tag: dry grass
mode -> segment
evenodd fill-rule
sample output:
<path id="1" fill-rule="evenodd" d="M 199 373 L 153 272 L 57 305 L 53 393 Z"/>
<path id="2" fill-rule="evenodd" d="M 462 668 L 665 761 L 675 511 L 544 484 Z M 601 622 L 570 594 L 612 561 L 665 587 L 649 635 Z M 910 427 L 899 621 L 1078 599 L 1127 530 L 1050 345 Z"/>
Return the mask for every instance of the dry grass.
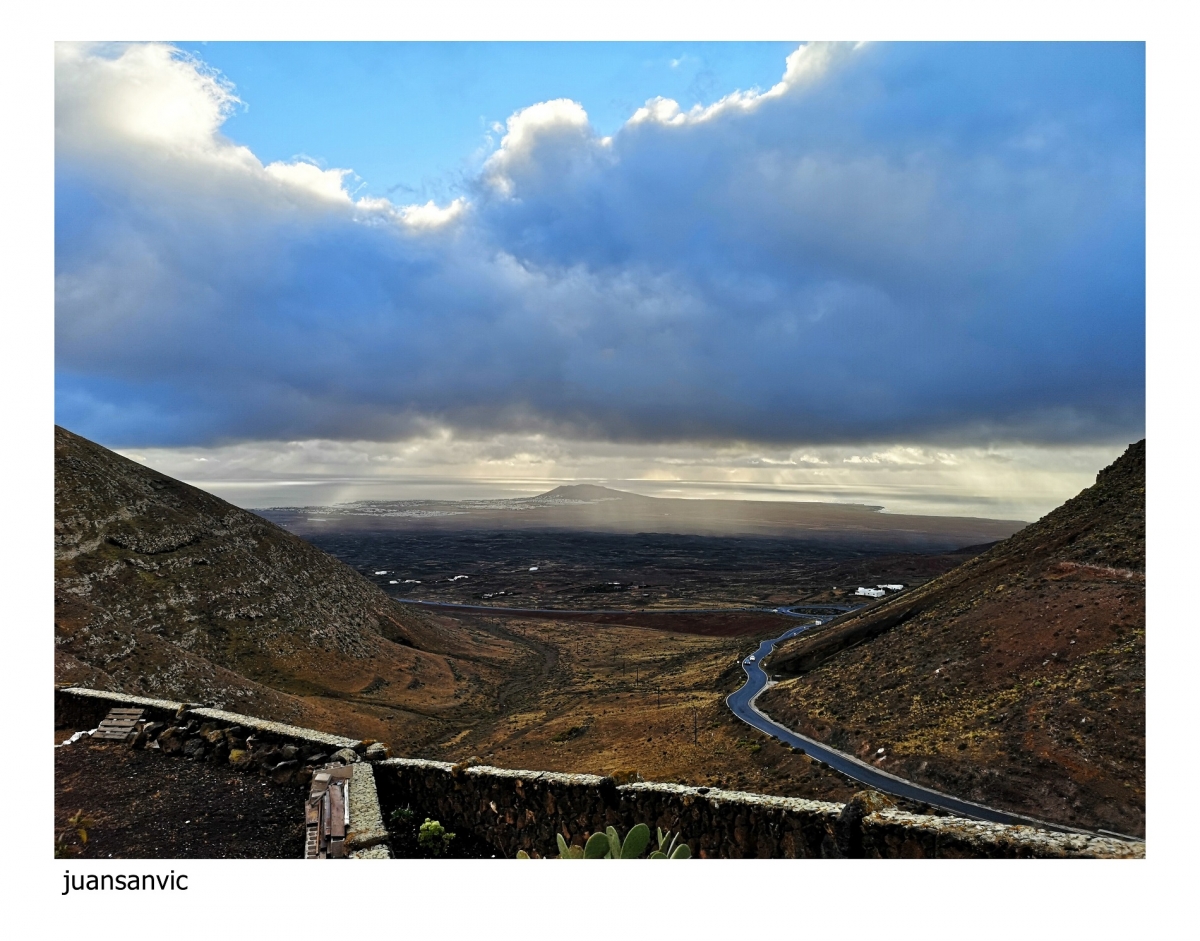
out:
<path id="1" fill-rule="evenodd" d="M 508 635 L 539 655 L 536 667 L 514 676 L 501 692 L 500 712 L 491 717 L 479 716 L 475 724 L 424 750 L 428 756 L 452 761 L 475 755 L 487 763 L 503 767 L 621 775 L 638 772 L 644 779 L 736 788 L 792 796 L 845 800 L 855 789 L 839 775 L 762 735 L 734 718 L 724 706 L 724 697 L 742 683 L 739 659 L 756 646 L 756 640 L 678 634 L 642 628 L 550 621 L 488 618 L 488 629 Z"/>

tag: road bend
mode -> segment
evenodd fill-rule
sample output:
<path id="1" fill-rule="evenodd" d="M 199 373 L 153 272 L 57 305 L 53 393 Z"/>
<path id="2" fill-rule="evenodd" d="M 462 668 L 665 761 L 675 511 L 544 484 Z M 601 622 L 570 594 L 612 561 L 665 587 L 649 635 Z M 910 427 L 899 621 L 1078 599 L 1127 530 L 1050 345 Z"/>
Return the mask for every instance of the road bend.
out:
<path id="1" fill-rule="evenodd" d="M 1096 835 L 1086 831 L 1053 824 L 960 799 L 913 783 L 793 731 L 773 721 L 755 707 L 755 699 L 772 684 L 762 666 L 762 659 L 779 643 L 799 635 L 809 628 L 821 624 L 822 620 L 814 618 L 812 623 L 792 628 L 775 638 L 763 641 L 753 655 L 754 660 L 743 658 L 742 665 L 747 677 L 745 684 L 726 699 L 726 704 L 737 717 L 751 726 L 792 746 L 801 749 L 811 757 L 876 790 L 943 809 L 957 815 L 990 822 L 1031 826 L 1048 830 Z"/>
<path id="2" fill-rule="evenodd" d="M 726 704 L 737 717 L 756 729 L 794 747 L 851 778 L 879 791 L 939 808 L 963 817 L 1004 824 L 1023 825 L 1055 831 L 1097 835 L 1085 830 L 1058 825 L 964 800 L 913 783 L 793 731 L 773 721 L 755 706 L 755 700 L 771 683 L 761 665 L 763 659 L 781 642 L 797 636 L 828 619 L 856 608 L 845 605 L 801 605 L 786 607 L 662 608 L 630 609 L 568 609 L 526 608 L 406 599 L 396 599 L 401 603 L 433 608 L 502 616 L 627 615 L 631 613 L 658 614 L 711 614 L 745 612 L 772 613 L 809 622 L 789 629 L 777 637 L 763 641 L 753 655 L 754 660 L 743 658 L 742 665 L 747 677 L 743 686 L 726 698 Z"/>

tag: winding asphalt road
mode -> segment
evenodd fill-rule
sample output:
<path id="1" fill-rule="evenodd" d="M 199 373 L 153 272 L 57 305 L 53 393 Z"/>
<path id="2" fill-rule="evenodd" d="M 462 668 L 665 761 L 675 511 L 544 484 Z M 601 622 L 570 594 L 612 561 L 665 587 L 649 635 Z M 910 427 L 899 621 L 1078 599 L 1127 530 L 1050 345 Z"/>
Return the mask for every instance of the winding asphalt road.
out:
<path id="1" fill-rule="evenodd" d="M 801 634 L 810 627 L 822 624 L 821 620 L 813 619 L 813 623 L 790 629 L 778 637 L 764 641 L 754 653 L 754 662 L 744 658 L 742 665 L 747 677 L 745 684 L 726 699 L 727 705 L 738 718 L 755 728 L 794 747 L 803 749 L 809 756 L 862 783 L 882 792 L 935 806 L 961 816 L 998 823 L 1024 825 L 1062 832 L 1088 833 L 1082 830 L 1057 825 L 973 803 L 921 786 L 891 774 L 847 754 L 839 752 L 776 723 L 755 707 L 755 699 L 771 684 L 761 665 L 763 659 L 778 643 Z"/>
<path id="2" fill-rule="evenodd" d="M 857 606 L 833 605 L 800 605 L 788 607 L 688 608 L 654 609 L 559 609 L 525 608 L 405 599 L 395 599 L 401 603 L 495 615 L 623 615 L 632 613 L 705 614 L 744 612 L 769 613 L 806 620 L 810 623 L 790 628 L 778 637 L 763 641 L 753 655 L 755 660 L 743 659 L 742 665 L 747 677 L 745 684 L 726 699 L 726 704 L 738 718 L 760 731 L 796 748 L 851 778 L 882 792 L 934 806 L 963 817 L 1005 824 L 1023 825 L 1055 831 L 1097 835 L 1084 830 L 1054 824 L 963 800 L 913 783 L 793 731 L 775 722 L 755 707 L 755 700 L 771 683 L 761 666 L 762 660 L 781 642 L 799 635 L 809 628 L 824 623 L 817 613 L 830 617 L 852 610 Z"/>

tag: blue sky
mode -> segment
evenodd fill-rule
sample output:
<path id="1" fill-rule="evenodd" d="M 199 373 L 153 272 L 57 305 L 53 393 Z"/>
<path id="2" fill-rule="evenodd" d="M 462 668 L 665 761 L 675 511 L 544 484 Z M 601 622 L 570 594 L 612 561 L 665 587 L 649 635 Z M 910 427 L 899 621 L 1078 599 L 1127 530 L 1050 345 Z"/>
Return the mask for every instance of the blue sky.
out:
<path id="1" fill-rule="evenodd" d="M 901 453 L 950 454 L 1024 447 L 1110 451 L 1144 434 L 1144 58 L 1141 44 L 636 44 L 59 46 L 56 70 L 56 407 L 59 423 L 111 446 L 140 449 L 259 448 L 262 456 L 290 442 L 355 442 L 364 461 L 449 439 L 478 445 L 466 463 L 546 463 L 554 449 L 765 454 L 768 465 Z M 512 454 L 484 459 L 502 437 Z"/>
<path id="2" fill-rule="evenodd" d="M 565 97 L 582 103 L 598 133 L 613 134 L 647 99 L 660 95 L 678 100 L 683 107 L 710 102 L 734 90 L 769 86 L 778 80 L 782 61 L 798 43 L 550 43 L 275 43 L 176 43 L 235 81 L 242 105 L 234 109 L 222 130 L 250 148 L 266 163 L 306 155 L 330 166 L 353 168 L 359 179 L 352 184 L 357 193 L 400 200 L 448 199 L 461 194 L 500 139 L 493 126 L 531 103 Z"/>

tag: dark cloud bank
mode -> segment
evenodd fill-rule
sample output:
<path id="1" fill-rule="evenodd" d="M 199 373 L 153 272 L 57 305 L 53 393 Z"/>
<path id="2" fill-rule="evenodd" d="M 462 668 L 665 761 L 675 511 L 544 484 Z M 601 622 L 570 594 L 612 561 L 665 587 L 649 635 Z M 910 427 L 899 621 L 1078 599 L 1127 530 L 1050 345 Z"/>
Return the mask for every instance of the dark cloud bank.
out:
<path id="1" fill-rule="evenodd" d="M 1129 440 L 1144 433 L 1144 71 L 1141 45 L 1032 45 L 815 47 L 791 58 L 785 82 L 765 94 L 724 101 L 707 114 L 678 115 L 668 103 L 654 103 L 610 139 L 599 140 L 573 103 L 546 102 L 512 118 L 505 143 L 454 207 L 413 211 L 338 196 L 337 174 L 262 164 L 219 134 L 230 90 L 168 51 L 85 49 L 59 54 L 56 213 L 57 420 L 80 433 L 122 446 L 199 444 L 246 439 L 394 439 L 434 425 L 629 440 L 808 442 L 1007 439 L 1048 443 Z M 166 127 L 135 89 L 140 70 L 193 103 L 195 115 Z"/>

